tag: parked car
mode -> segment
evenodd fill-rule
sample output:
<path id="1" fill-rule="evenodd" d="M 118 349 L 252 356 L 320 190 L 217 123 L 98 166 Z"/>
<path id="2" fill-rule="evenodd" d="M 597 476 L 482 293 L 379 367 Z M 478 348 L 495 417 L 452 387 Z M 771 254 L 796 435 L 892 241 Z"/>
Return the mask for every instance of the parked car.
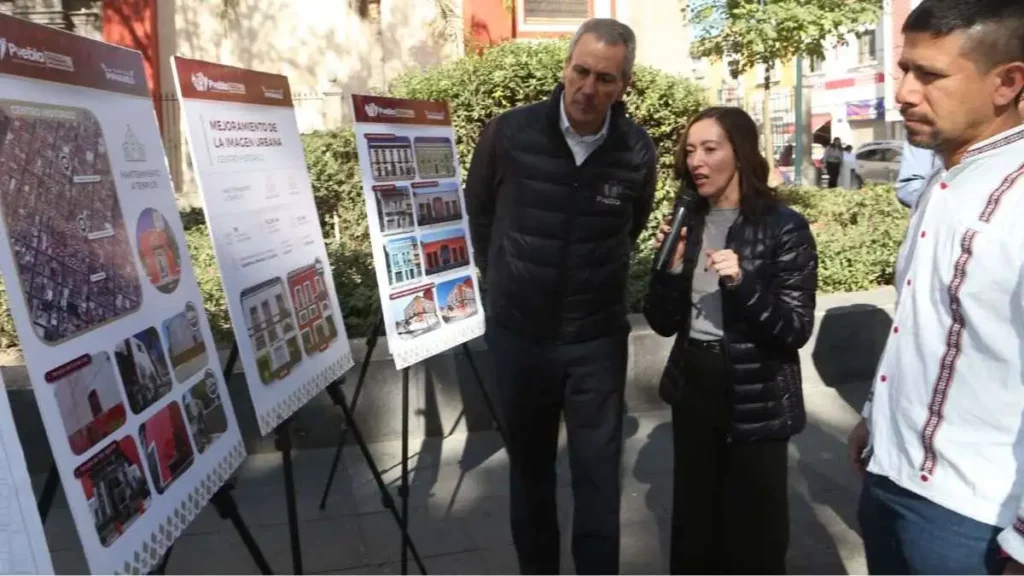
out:
<path id="1" fill-rule="evenodd" d="M 858 147 L 855 152 L 856 163 L 855 172 L 855 186 L 859 187 L 865 183 L 871 182 L 886 183 L 893 183 L 897 180 L 900 166 L 903 145 L 903 141 L 889 140 L 869 142 Z"/>

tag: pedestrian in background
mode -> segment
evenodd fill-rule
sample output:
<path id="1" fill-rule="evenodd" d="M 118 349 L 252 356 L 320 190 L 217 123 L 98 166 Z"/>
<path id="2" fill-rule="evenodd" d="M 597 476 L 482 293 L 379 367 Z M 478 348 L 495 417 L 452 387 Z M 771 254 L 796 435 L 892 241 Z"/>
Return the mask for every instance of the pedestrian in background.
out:
<path id="1" fill-rule="evenodd" d="M 1024 574 L 1024 295 L 1024 228 L 1019 224 L 1024 205 L 1024 120 L 1018 107 L 1024 91 L 1024 3 L 1001 0 L 923 0 L 906 19 L 900 67 L 904 72 L 897 93 L 910 145 L 936 152 L 942 163 L 913 205 L 909 227 L 896 263 L 897 302 L 892 326 L 861 421 L 850 435 L 850 460 L 864 477 L 859 514 L 869 570 L 872 574 Z"/>
<path id="2" fill-rule="evenodd" d="M 806 426 L 798 351 L 809 340 L 813 328 L 817 281 L 817 251 L 805 217 L 781 203 L 768 182 L 768 165 L 758 148 L 757 125 L 740 107 L 714 107 L 697 114 L 681 137 L 676 152 L 676 173 L 685 188 L 700 195 L 667 271 L 655 271 L 643 312 L 654 331 L 663 336 L 676 338 L 660 383 L 661 397 L 671 405 L 674 445 L 674 478 L 670 567 L 672 574 L 784 574 L 789 532 L 788 499 L 788 440 Z M 667 218 L 653 244 L 659 251 L 672 223 Z"/>
<path id="3" fill-rule="evenodd" d="M 522 573 L 559 573 L 561 555 L 556 495 L 556 459 L 561 415 L 565 417 L 574 502 L 572 550 L 578 574 L 618 573 L 620 524 L 620 465 L 629 326 L 626 293 L 631 253 L 652 209 L 656 179 L 656 149 L 647 132 L 627 118 L 622 97 L 631 81 L 637 41 L 631 28 L 610 18 L 585 21 L 572 39 L 562 79 L 548 100 L 508 111 L 489 122 L 482 132 L 469 169 L 465 191 L 474 252 L 488 288 L 485 309 L 488 319 L 487 342 L 495 360 L 500 401 L 508 442 L 512 534 Z"/>
<path id="4" fill-rule="evenodd" d="M 843 147 L 841 139 L 837 137 L 833 141 L 825 150 L 824 159 L 826 170 L 829 180 L 828 188 L 835 188 L 838 186 L 840 173 L 843 160 Z"/>
<path id="5" fill-rule="evenodd" d="M 856 171 L 856 159 L 851 145 L 846 145 L 843 150 L 843 158 L 841 166 L 841 174 L 840 179 L 841 185 L 844 189 L 851 190 L 858 187 Z"/>

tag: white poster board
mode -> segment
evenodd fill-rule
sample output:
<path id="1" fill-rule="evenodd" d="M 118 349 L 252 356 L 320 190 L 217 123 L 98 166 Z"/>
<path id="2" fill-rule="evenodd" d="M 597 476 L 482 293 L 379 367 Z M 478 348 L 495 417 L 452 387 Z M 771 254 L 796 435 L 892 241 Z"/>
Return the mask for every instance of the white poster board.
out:
<path id="1" fill-rule="evenodd" d="M 184 236 L 140 53 L 0 14 L 0 150 L 0 266 L 29 375 L 63 487 L 91 572 L 104 574 L 148 572 L 245 457 L 245 449 L 225 385 Z"/>
<path id="2" fill-rule="evenodd" d="M 54 570 L 30 477 L 2 377 L 0 377 L 0 574 L 53 574 Z"/>
<path id="3" fill-rule="evenodd" d="M 266 434 L 354 365 L 310 183 L 287 77 L 177 57 L 171 58 L 186 125 L 190 151 L 240 353 L 261 433 Z"/>
<path id="4" fill-rule="evenodd" d="M 399 370 L 485 334 L 485 320 L 481 309 L 478 276 L 471 244 L 454 134 L 447 103 L 353 95 L 355 130 L 376 271 L 389 348 Z"/>

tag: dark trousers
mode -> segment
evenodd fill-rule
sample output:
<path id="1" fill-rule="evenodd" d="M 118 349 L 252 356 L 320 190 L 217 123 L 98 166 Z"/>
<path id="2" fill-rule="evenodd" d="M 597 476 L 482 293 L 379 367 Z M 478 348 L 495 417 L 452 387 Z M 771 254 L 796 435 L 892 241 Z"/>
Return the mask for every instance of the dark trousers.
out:
<path id="1" fill-rule="evenodd" d="M 869 574 L 1002 574 L 1007 561 L 1001 555 L 997 537 L 1002 529 L 963 516 L 930 501 L 897 485 L 887 478 L 869 473 L 863 485 L 858 515 L 863 535 Z"/>
<path id="2" fill-rule="evenodd" d="M 830 162 L 826 162 L 825 165 L 829 180 L 828 188 L 836 188 L 838 185 L 841 163 Z"/>
<path id="3" fill-rule="evenodd" d="M 560 540 L 556 501 L 556 459 L 561 415 L 565 416 L 574 501 L 572 551 L 578 574 L 616 574 L 619 562 L 620 464 L 622 448 L 623 393 L 627 360 L 627 339 L 625 335 L 580 344 L 564 345 L 544 345 L 531 342 L 492 324 L 487 331 L 487 342 L 496 362 L 498 388 L 507 432 L 511 479 L 511 526 L 522 574 L 558 574 L 560 566 Z"/>
<path id="4" fill-rule="evenodd" d="M 788 441 L 770 441 L 742 444 L 728 442 L 726 436 L 728 414 L 725 363 L 720 351 L 689 345 L 684 357 L 684 386 L 682 400 L 672 408 L 674 440 L 674 483 L 670 565 L 671 574 L 784 574 L 789 535 L 787 476 Z"/>

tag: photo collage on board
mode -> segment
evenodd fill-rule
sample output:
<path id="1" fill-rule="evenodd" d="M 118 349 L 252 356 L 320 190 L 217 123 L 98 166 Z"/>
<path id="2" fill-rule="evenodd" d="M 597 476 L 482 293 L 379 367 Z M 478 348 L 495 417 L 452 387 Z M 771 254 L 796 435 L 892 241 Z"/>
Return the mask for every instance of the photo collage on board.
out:
<path id="1" fill-rule="evenodd" d="M 87 109 L 31 103 L 31 114 L 22 103 L 0 100 L 0 202 L 16 271 L 35 336 L 56 350 L 58 346 L 141 310 L 145 281 L 161 296 L 174 294 L 180 282 L 183 246 L 159 211 L 149 207 L 136 214 L 124 214 L 119 200 L 109 154 L 123 154 L 125 162 L 145 162 L 130 125 L 125 124 L 124 141 L 111 148 L 96 116 Z M 76 457 L 74 471 L 89 506 L 100 542 L 108 547 L 149 510 L 153 500 L 193 465 L 194 458 L 228 429 L 217 380 L 210 368 L 218 366 L 204 339 L 196 303 L 188 302 L 182 310 L 156 325 L 118 336 L 117 342 L 97 343 L 97 349 L 49 368 L 44 378 L 56 401 L 70 452 Z M 136 430 L 126 425 L 135 415 L 143 422 Z M 153 409 L 154 404 L 174 392 L 173 400 Z"/>
<path id="2" fill-rule="evenodd" d="M 324 352 L 336 341 L 339 333 L 337 316 L 333 310 L 326 283 L 324 263 L 316 257 L 313 262 L 289 271 L 284 279 L 275 276 L 243 289 L 239 297 L 245 320 L 249 346 L 253 352 L 261 381 L 267 385 L 282 380 L 302 361 L 303 353 L 308 357 Z"/>
<path id="3" fill-rule="evenodd" d="M 366 134 L 366 140 L 379 228 L 383 238 L 390 302 L 388 317 L 400 338 L 411 339 L 475 315 L 478 310 L 473 275 L 470 268 L 469 241 L 457 174 L 452 140 L 448 137 Z"/>

